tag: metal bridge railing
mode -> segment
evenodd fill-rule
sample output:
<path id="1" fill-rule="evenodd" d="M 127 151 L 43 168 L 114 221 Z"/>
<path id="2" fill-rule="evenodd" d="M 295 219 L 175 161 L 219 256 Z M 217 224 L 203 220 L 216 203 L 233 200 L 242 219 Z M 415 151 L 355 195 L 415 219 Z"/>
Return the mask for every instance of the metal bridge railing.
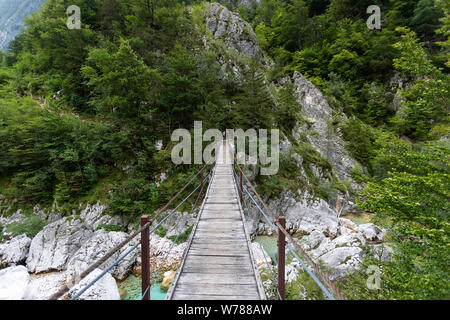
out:
<path id="1" fill-rule="evenodd" d="M 99 267 L 113 255 L 121 249 L 132 240 L 141 234 L 141 238 L 139 242 L 129 249 L 121 256 L 112 263 L 109 267 L 104 270 L 95 278 L 73 296 L 69 300 L 76 300 L 115 266 L 140 245 L 141 245 L 142 281 L 142 299 L 149 300 L 150 296 L 151 281 L 150 276 L 150 262 L 149 239 L 150 234 L 154 233 L 162 224 L 166 220 L 186 201 L 201 187 L 201 190 L 195 203 L 199 200 L 205 181 L 209 178 L 210 173 L 203 177 L 205 168 L 209 165 L 204 165 L 177 193 L 164 207 L 156 211 L 154 217 L 150 220 L 148 215 L 141 217 L 141 225 L 140 229 L 136 231 L 112 249 L 105 255 L 82 272 L 78 278 L 70 284 L 67 284 L 48 299 L 51 300 L 56 300 L 62 297 L 66 294 L 78 283 L 85 278 L 95 269 Z M 195 179 L 199 174 L 201 178 L 201 183 L 186 197 L 165 217 L 151 230 L 149 230 L 152 224 L 176 199 Z M 194 203 L 193 208 L 196 207 Z"/>
<path id="2" fill-rule="evenodd" d="M 273 230 L 278 234 L 278 256 L 282 258 L 281 264 L 278 260 L 278 274 L 277 293 L 280 300 L 284 299 L 285 286 L 284 271 L 284 262 L 285 254 L 284 250 L 285 242 L 285 237 L 288 240 L 287 247 L 306 272 L 307 272 L 329 300 L 335 300 L 336 297 L 341 300 L 345 300 L 345 297 L 336 286 L 320 268 L 309 256 L 292 236 L 285 230 L 285 217 L 280 217 L 276 218 L 272 211 L 267 206 L 245 174 L 243 173 L 242 169 L 235 159 L 235 164 L 239 170 L 239 178 L 233 168 L 236 179 L 239 180 L 240 194 L 241 202 L 243 199 L 243 193 L 245 192 Z M 252 196 L 248 189 L 244 186 L 243 181 L 244 179 L 258 200 L 258 201 Z M 300 257 L 296 252 L 296 249 L 306 261 L 311 265 L 315 272 L 314 274 L 306 263 Z M 265 211 L 261 208 L 261 204 L 264 207 Z M 329 289 L 323 284 L 325 282 Z M 329 288 L 333 293 L 331 295 Z"/>

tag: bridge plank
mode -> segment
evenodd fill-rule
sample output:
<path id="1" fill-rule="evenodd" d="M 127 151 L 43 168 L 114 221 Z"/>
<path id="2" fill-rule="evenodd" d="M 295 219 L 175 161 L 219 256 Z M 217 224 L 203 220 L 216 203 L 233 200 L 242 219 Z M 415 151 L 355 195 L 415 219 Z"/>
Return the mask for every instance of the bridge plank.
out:
<path id="1" fill-rule="evenodd" d="M 244 291 L 249 296 L 254 296 L 250 293 L 254 292 L 255 299 L 258 299 L 257 289 L 256 284 L 252 285 L 248 285 L 244 284 L 243 285 L 237 284 L 212 284 L 198 283 L 182 284 L 178 284 L 180 291 L 184 294 L 197 294 L 200 292 L 206 295 L 212 295 L 220 293 L 223 295 L 233 295 L 237 297 L 242 296 Z"/>
<path id="2" fill-rule="evenodd" d="M 224 143 L 219 149 L 214 174 L 203 203 L 198 222 L 193 231 L 182 262 L 167 295 L 166 299 L 196 299 L 200 300 L 215 299 L 265 299 L 260 278 L 252 258 L 243 220 L 238 192 L 234 184 L 233 171 L 231 165 L 230 155 Z M 220 164 L 224 156 L 227 164 Z"/>
<path id="3" fill-rule="evenodd" d="M 248 296 L 246 295 L 242 295 L 238 296 L 232 295 L 216 295 L 194 294 L 180 294 L 176 293 L 173 299 L 176 300 L 256 300 L 260 298 L 253 295 Z"/>

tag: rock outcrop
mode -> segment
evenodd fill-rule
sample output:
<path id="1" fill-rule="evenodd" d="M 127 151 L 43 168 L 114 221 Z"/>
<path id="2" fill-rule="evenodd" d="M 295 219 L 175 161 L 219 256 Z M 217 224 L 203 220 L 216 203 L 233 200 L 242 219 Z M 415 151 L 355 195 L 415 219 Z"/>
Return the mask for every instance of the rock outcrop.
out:
<path id="1" fill-rule="evenodd" d="M 233 50 L 247 57 L 252 57 L 261 60 L 265 57 L 264 56 L 258 44 L 258 40 L 251 26 L 236 13 L 229 10 L 225 7 L 217 3 L 210 3 L 206 12 L 206 26 L 216 40 L 218 39 L 223 40 L 228 50 Z"/>
<path id="2" fill-rule="evenodd" d="M 8 266 L 12 266 L 23 262 L 26 260 L 31 242 L 31 239 L 24 234 L 13 238 L 5 243 L 0 244 L 0 266 L 4 265 Z"/>
<path id="3" fill-rule="evenodd" d="M 24 298 L 30 279 L 27 269 L 23 266 L 14 266 L 0 270 L 0 300 L 20 300 Z"/>
<path id="4" fill-rule="evenodd" d="M 126 225 L 122 218 L 118 216 L 112 216 L 105 214 L 105 210 L 107 209 L 107 205 L 98 203 L 92 205 L 88 203 L 85 208 L 80 212 L 80 219 L 82 219 L 91 230 L 95 231 L 101 225 L 109 225 L 126 226 Z"/>
<path id="5" fill-rule="evenodd" d="M 361 232 L 365 239 L 369 241 L 378 242 L 382 242 L 385 234 L 385 231 L 379 227 L 372 223 L 367 223 L 369 224 L 363 224 L 358 227 L 359 232 Z"/>
<path id="6" fill-rule="evenodd" d="M 354 187 L 358 187 L 351 177 L 350 170 L 353 169 L 357 162 L 352 158 L 345 149 L 343 140 L 333 129 L 330 124 L 333 117 L 333 111 L 323 95 L 314 85 L 298 72 L 294 72 L 293 76 L 295 96 L 302 107 L 302 115 L 310 124 L 297 125 L 293 130 L 293 134 L 299 141 L 302 132 L 306 134 L 308 140 L 324 157 L 330 161 L 340 180 L 349 180 L 353 182 Z M 307 134 L 313 132 L 315 134 Z"/>
<path id="7" fill-rule="evenodd" d="M 182 258 L 184 251 L 186 247 L 186 243 L 177 244 L 166 238 L 159 236 L 155 234 L 150 235 L 150 262 L 152 268 L 159 268 L 163 271 L 175 270 Z M 137 258 L 136 272 L 139 273 L 140 271 L 141 260 L 140 255 L 140 248 L 139 250 L 139 254 Z"/>
<path id="8" fill-rule="evenodd" d="M 29 300 L 48 300 L 51 296 L 59 291 L 63 287 L 66 282 L 66 271 L 60 271 L 58 272 L 53 272 L 41 274 L 33 275 L 30 276 L 30 281 L 25 294 L 24 299 Z"/>
<path id="9" fill-rule="evenodd" d="M 108 232 L 102 229 L 100 229 L 94 233 L 92 237 L 82 244 L 82 245 L 74 254 L 70 259 L 67 265 L 68 276 L 74 276 L 83 271 L 99 259 L 105 255 L 112 249 L 127 238 L 129 236 L 124 232 Z M 109 272 L 117 279 L 122 280 L 130 273 L 138 255 L 138 250 L 133 250 Z M 114 254 L 99 267 L 101 269 L 108 267 L 116 260 L 137 243 L 137 239 L 135 238 Z"/>
<path id="10" fill-rule="evenodd" d="M 69 259 L 94 233 L 89 226 L 80 219 L 71 217 L 66 217 L 50 224 L 44 227 L 33 239 L 31 243 L 28 257 L 26 261 L 27 267 L 29 272 L 36 273 L 59 270 L 64 270 Z"/>
<path id="11" fill-rule="evenodd" d="M 309 234 L 314 231 L 319 231 L 332 238 L 336 237 L 338 233 L 338 222 L 337 213 L 331 209 L 328 203 L 321 199 L 318 199 L 312 202 L 305 199 L 295 200 L 289 193 L 285 193 L 283 197 L 270 203 L 271 208 L 280 214 L 283 214 L 286 218 L 286 229 L 292 232 L 300 235 Z"/>
<path id="12" fill-rule="evenodd" d="M 98 280 L 95 284 L 85 291 L 78 299 L 81 300 L 120 300 L 120 296 L 116 281 L 114 279 L 108 272 L 102 278 Z M 96 269 L 90 273 L 90 274 L 71 289 L 67 295 L 69 298 L 74 297 L 78 293 L 88 284 L 100 274 L 103 271 L 99 269 Z"/>
<path id="13" fill-rule="evenodd" d="M 332 240 L 319 231 L 315 231 L 309 235 L 301 238 L 302 246 L 306 249 L 308 254 L 316 261 L 322 261 L 331 268 L 330 280 L 334 280 L 343 278 L 357 269 L 363 255 L 366 242 L 361 233 L 350 233 L 342 234 Z"/>

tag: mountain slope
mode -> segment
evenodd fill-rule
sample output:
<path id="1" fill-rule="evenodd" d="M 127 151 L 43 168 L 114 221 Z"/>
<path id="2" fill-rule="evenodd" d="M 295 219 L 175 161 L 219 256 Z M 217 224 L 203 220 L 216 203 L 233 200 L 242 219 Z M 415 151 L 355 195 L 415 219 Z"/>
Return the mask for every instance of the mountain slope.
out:
<path id="1" fill-rule="evenodd" d="M 44 0 L 23 0 L 19 1 L 15 0 L 0 0 L 0 50 L 6 51 L 8 45 L 20 31 L 21 28 L 24 24 L 24 18 L 28 16 L 38 9 L 39 9 Z"/>

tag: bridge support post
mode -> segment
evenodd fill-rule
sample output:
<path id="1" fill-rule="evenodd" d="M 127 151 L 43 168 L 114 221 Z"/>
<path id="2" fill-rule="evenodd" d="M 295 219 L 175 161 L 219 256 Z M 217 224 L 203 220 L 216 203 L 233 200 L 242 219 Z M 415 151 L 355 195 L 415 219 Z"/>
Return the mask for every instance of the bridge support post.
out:
<path id="1" fill-rule="evenodd" d="M 141 259 L 142 293 L 143 297 L 142 300 L 150 300 L 150 292 L 151 288 L 150 277 L 150 259 L 149 236 L 149 228 L 145 228 L 145 229 L 141 231 Z M 141 217 L 141 227 L 142 227 L 149 222 L 149 215 L 145 215 Z"/>
<path id="2" fill-rule="evenodd" d="M 240 199 L 241 203 L 243 199 L 243 175 L 241 169 L 240 171 Z"/>
<path id="3" fill-rule="evenodd" d="M 285 244 L 286 246 L 285 234 L 282 232 L 280 227 L 285 228 L 286 220 L 285 216 L 281 216 L 277 218 L 278 230 L 278 254 L 277 258 L 278 262 L 278 277 L 277 286 L 278 292 L 277 296 L 278 300 L 285 300 Z"/>

